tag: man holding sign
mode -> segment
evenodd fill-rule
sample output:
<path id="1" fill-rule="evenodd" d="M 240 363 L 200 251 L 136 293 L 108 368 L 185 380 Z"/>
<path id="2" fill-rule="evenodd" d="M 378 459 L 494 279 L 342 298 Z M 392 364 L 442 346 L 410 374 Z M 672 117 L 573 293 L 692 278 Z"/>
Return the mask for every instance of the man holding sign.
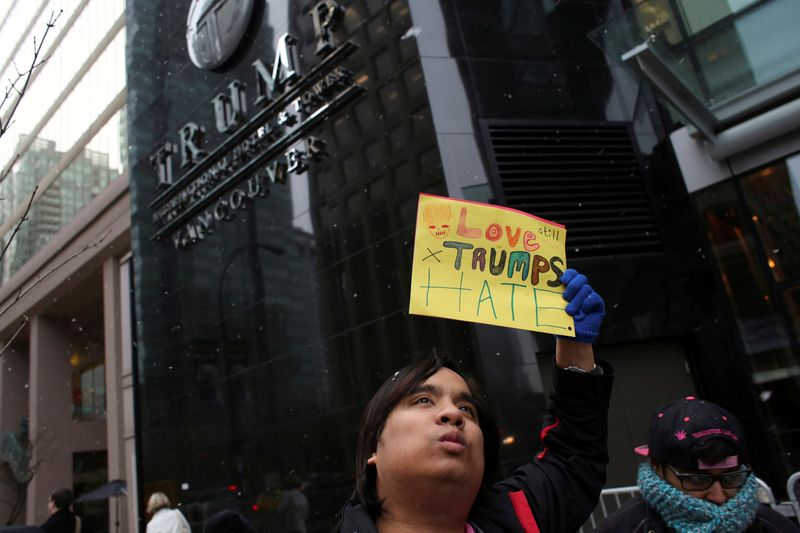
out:
<path id="1" fill-rule="evenodd" d="M 557 336 L 553 390 L 541 435 L 542 448 L 532 461 L 518 468 L 510 478 L 493 484 L 498 453 L 497 430 L 479 394 L 450 361 L 435 357 L 399 370 L 380 387 L 367 406 L 360 431 L 356 459 L 356 490 L 343 511 L 339 532 L 422 533 L 538 532 L 569 533 L 577 530 L 593 510 L 605 480 L 608 402 L 613 378 L 610 367 L 602 361 L 596 366 L 592 346 L 604 315 L 604 302 L 589 286 L 586 277 L 568 269 L 549 283 L 547 290 L 564 291 L 560 311 L 567 320 L 551 309 L 551 316 L 537 324 L 510 297 L 505 300 L 508 320 L 552 328 L 566 336 Z M 464 251 L 481 248 L 478 234 L 472 233 L 474 242 L 450 240 L 454 212 L 443 207 L 448 203 L 437 199 L 435 209 L 427 213 L 429 234 L 443 244 L 430 247 L 430 254 L 441 254 L 449 241 L 474 245 L 450 247 L 461 255 L 462 265 L 450 265 L 457 274 L 460 268 L 480 270 L 485 251 L 471 254 L 471 265 L 464 265 Z M 499 268 L 501 252 L 489 253 L 495 276 L 531 284 L 532 266 L 538 264 L 538 282 L 545 281 L 543 274 L 565 263 L 546 257 L 548 269 L 535 257 L 537 249 L 528 250 L 528 271 Z M 455 235 L 465 240 L 469 213 L 456 214 L 460 220 Z M 532 230 L 519 227 L 519 233 L 512 227 L 508 234 L 528 237 L 528 248 L 533 248 Z M 445 302 L 445 313 L 459 313 L 456 297 Z M 462 300 L 462 309 L 479 304 L 481 296 Z M 426 284 L 432 286 L 459 286 L 444 280 Z M 493 242 L 497 228 L 483 232 Z M 517 261 L 525 264 L 524 254 L 517 254 Z M 550 300 L 547 307 L 560 307 Z"/>

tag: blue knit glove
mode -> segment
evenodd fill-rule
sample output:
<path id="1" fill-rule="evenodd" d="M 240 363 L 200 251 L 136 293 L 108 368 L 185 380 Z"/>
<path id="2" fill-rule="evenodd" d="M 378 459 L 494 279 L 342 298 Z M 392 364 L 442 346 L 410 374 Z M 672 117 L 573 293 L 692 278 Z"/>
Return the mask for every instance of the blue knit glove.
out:
<path id="1" fill-rule="evenodd" d="M 574 318 L 575 332 L 575 340 L 579 342 L 592 343 L 597 337 L 605 312 L 604 300 L 596 293 L 588 283 L 587 277 L 573 269 L 567 269 L 559 280 L 566 286 L 563 297 L 568 303 L 565 312 Z"/>

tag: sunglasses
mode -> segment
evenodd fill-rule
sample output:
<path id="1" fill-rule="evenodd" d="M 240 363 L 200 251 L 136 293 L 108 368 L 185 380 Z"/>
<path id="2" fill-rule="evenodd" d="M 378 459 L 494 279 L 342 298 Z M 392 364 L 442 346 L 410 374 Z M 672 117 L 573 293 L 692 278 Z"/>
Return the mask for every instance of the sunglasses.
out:
<path id="1" fill-rule="evenodd" d="M 742 465 L 739 470 L 716 475 L 697 473 L 683 473 L 678 471 L 669 464 L 665 464 L 679 480 L 683 489 L 690 491 L 703 491 L 709 489 L 715 481 L 719 481 L 722 487 L 726 489 L 740 488 L 744 485 L 752 471 L 752 470 Z"/>

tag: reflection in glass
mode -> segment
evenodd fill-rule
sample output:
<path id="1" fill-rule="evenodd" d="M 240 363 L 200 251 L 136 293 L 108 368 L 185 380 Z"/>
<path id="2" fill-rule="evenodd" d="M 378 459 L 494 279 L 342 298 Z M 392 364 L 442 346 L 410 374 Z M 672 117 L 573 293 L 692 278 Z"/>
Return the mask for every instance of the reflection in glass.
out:
<path id="1" fill-rule="evenodd" d="M 34 190 L 45 178 L 50 177 L 49 187 L 45 184 L 36 193 L 41 196 L 32 204 L 28 218 L 14 237 L 3 261 L 2 272 L 3 279 L 7 279 L 43 246 L 114 179 L 124 172 L 127 159 L 126 124 L 124 108 L 112 116 L 102 129 L 81 149 L 64 152 L 58 150 L 54 141 L 40 138 L 35 140 L 14 167 L 5 184 L 5 201 L 0 204 L 5 218 L 13 213 L 12 209 L 27 203 Z M 8 240 L 13 232 L 13 228 L 3 237 Z"/>
<path id="2" fill-rule="evenodd" d="M 800 233 L 800 217 L 798 210 L 800 206 L 800 176 L 796 173 L 798 158 L 782 163 L 758 171 L 745 177 L 742 182 L 745 196 L 752 214 L 752 219 L 758 232 L 769 269 L 777 283 L 800 279 L 800 242 L 797 238 Z"/>
<path id="3" fill-rule="evenodd" d="M 772 166 L 768 172 L 760 172 L 742 179 L 744 194 L 751 206 L 759 211 L 748 211 L 736 192 L 736 185 L 732 180 L 702 191 L 696 195 L 697 205 L 705 224 L 726 294 L 735 317 L 743 346 L 753 371 L 752 378 L 772 422 L 769 426 L 782 450 L 789 451 L 797 449 L 800 443 L 796 414 L 800 408 L 800 364 L 795 341 L 789 334 L 781 300 L 786 301 L 796 328 L 797 321 L 796 300 L 792 292 L 782 296 L 771 287 L 763 265 L 774 257 L 774 250 L 766 250 L 762 253 L 755 236 L 750 229 L 752 220 L 763 239 L 781 239 L 785 237 L 779 232 L 766 233 L 758 219 L 777 215 L 781 205 L 785 208 L 788 202 L 780 202 L 775 210 L 764 206 L 786 180 L 786 175 L 775 171 Z M 784 210 L 783 215 L 796 217 L 793 202 L 789 202 L 792 206 L 788 213 Z M 787 454 L 787 461 L 795 460 Z"/>
<path id="4" fill-rule="evenodd" d="M 748 230 L 745 214 L 737 202 L 738 198 L 731 182 L 700 194 L 697 198 L 720 271 L 725 291 L 735 312 L 746 351 L 752 356 L 758 382 L 758 370 L 770 371 L 779 365 L 780 354 L 788 350 L 789 342 L 780 317 L 771 301 L 769 286 L 763 274 L 755 240 Z"/>
<path id="5" fill-rule="evenodd" d="M 697 33 L 717 22 L 727 17 L 748 7 L 759 0 L 722 0 L 699 2 L 688 0 L 678 0 L 678 5 L 688 30 L 692 34 Z"/>
<path id="6" fill-rule="evenodd" d="M 753 94 L 755 90 L 770 85 L 800 70 L 800 37 L 793 22 L 800 16 L 800 3 L 792 0 L 778 0 L 757 3 L 746 0 L 723 2 L 703 2 L 681 1 L 677 13 L 674 8 L 676 2 L 665 0 L 642 0 L 634 3 L 635 7 L 617 19 L 591 32 L 590 37 L 613 58 L 621 60 L 622 55 L 644 43 L 696 98 L 723 120 L 733 112 L 728 104 Z"/>

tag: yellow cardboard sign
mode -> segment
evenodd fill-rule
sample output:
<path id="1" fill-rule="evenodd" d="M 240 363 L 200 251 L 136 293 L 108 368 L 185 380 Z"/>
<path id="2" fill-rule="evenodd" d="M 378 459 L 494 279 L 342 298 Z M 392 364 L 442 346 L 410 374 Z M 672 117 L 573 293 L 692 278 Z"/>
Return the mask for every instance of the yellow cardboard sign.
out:
<path id="1" fill-rule="evenodd" d="M 425 194 L 420 194 L 417 216 L 409 313 L 442 317 L 569 336 L 574 336 L 574 321 L 564 310 L 566 303 L 562 297 L 564 287 L 558 279 L 566 268 L 565 252 L 566 230 L 563 226 L 513 209 Z"/>

